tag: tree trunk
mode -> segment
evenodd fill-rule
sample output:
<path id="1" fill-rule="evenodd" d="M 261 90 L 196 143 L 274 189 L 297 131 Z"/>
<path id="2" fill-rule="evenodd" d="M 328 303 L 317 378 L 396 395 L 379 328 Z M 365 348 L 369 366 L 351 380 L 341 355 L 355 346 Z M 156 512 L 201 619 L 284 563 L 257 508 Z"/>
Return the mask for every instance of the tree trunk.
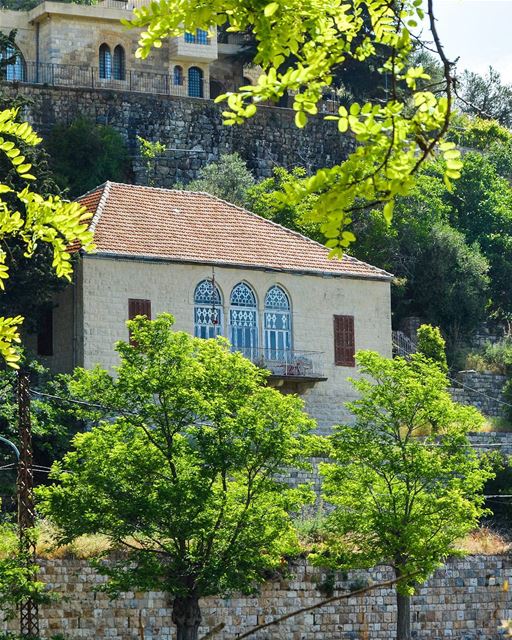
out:
<path id="1" fill-rule="evenodd" d="M 411 596 L 400 594 L 397 590 L 397 629 L 396 640 L 411 640 Z"/>
<path id="2" fill-rule="evenodd" d="M 172 620 L 177 628 L 177 640 L 197 640 L 199 627 L 201 622 L 201 613 L 199 605 L 199 600 L 197 596 L 178 596 L 174 598 L 172 613 Z"/>

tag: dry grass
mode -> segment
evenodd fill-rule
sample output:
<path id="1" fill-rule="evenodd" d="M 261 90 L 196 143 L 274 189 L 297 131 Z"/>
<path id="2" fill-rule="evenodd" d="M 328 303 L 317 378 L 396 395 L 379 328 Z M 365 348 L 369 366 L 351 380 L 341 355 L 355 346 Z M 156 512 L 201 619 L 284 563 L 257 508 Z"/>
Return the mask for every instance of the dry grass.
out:
<path id="1" fill-rule="evenodd" d="M 471 533 L 460 543 L 460 547 L 467 553 L 471 555 L 490 555 L 508 553 L 512 547 L 512 543 L 499 533 L 487 527 L 482 527 Z"/>
<path id="2" fill-rule="evenodd" d="M 502 417 L 487 417 L 480 431 L 485 432 L 504 432 L 508 433 L 512 432 L 512 425 L 511 421 L 506 419 Z"/>

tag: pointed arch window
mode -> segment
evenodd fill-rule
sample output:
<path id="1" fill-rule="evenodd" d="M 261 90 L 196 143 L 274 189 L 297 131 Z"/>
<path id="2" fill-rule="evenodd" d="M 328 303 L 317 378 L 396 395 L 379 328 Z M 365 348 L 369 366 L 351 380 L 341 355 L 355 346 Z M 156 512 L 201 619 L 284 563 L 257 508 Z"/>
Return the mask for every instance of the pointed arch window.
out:
<path id="1" fill-rule="evenodd" d="M 124 49 L 121 45 L 117 45 L 114 50 L 113 61 L 113 75 L 114 79 L 119 80 L 125 80 L 126 75 L 125 64 L 125 53 Z"/>
<path id="2" fill-rule="evenodd" d="M 284 290 L 276 285 L 270 288 L 265 297 L 264 321 L 265 327 L 265 340 L 266 358 L 270 360 L 281 360 L 285 359 L 292 346 L 291 314 L 290 309 L 290 302 L 288 297 Z"/>
<path id="3" fill-rule="evenodd" d="M 2 70 L 2 76 L 8 81 L 26 81 L 26 65 L 22 54 L 14 45 L 8 45 L 0 51 L 0 63 Z"/>
<path id="4" fill-rule="evenodd" d="M 99 49 L 99 77 L 102 79 L 112 79 L 112 57 L 110 47 L 104 42 Z"/>
<path id="5" fill-rule="evenodd" d="M 247 284 L 242 282 L 238 284 L 233 288 L 230 299 L 230 339 L 233 350 L 242 352 L 248 358 L 253 359 L 257 357 L 258 341 L 258 317 L 256 297 L 253 291 Z"/>
<path id="6" fill-rule="evenodd" d="M 222 301 L 219 289 L 209 280 L 205 279 L 199 283 L 196 287 L 194 295 L 194 336 L 206 339 L 215 337 L 222 334 L 223 316 Z"/>
<path id="7" fill-rule="evenodd" d="M 203 71 L 198 67 L 194 66 L 189 68 L 188 73 L 188 95 L 191 97 L 196 97 L 203 98 Z"/>

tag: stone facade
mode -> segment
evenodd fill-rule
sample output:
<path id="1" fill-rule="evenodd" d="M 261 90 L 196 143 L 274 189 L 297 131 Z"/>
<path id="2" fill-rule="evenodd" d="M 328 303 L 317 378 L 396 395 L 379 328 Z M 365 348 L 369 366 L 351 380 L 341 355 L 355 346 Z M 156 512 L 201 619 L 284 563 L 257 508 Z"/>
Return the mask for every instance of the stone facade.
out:
<path id="1" fill-rule="evenodd" d="M 283 391 L 299 393 L 305 400 L 307 410 L 318 422 L 321 432 L 325 432 L 332 425 L 349 419 L 343 403 L 355 398 L 355 391 L 346 378 L 355 374 L 355 368 L 334 365 L 333 314 L 354 315 L 356 350 L 371 349 L 391 357 L 390 281 L 325 276 L 217 266 L 215 270 L 215 279 L 224 301 L 224 318 L 229 316 L 229 293 L 238 282 L 244 281 L 251 285 L 259 302 L 259 326 L 261 332 L 264 295 L 272 285 L 277 284 L 287 292 L 291 302 L 294 350 L 316 352 L 321 373 L 328 379 L 317 382 L 286 382 Z M 96 363 L 111 369 L 119 361 L 113 347 L 116 341 L 128 339 L 126 323 L 130 298 L 151 300 L 153 318 L 164 312 L 171 312 L 176 318 L 175 329 L 194 333 L 194 291 L 198 283 L 212 275 L 212 266 L 131 259 L 118 259 L 89 255 L 82 258 L 75 277 L 75 285 L 68 288 L 60 298 L 54 317 L 61 318 L 55 351 L 59 361 L 47 357 L 46 363 L 54 369 L 69 370 L 77 364 L 91 369 Z M 265 343 L 260 335 L 259 344 Z"/>
<path id="2" fill-rule="evenodd" d="M 96 90 L 21 85 L 17 86 L 7 85 L 5 89 L 15 95 L 27 97 L 30 101 L 23 114 L 40 134 L 47 135 L 54 125 L 70 123 L 79 116 L 84 116 L 99 124 L 107 124 L 115 128 L 125 139 L 134 158 L 133 165 L 136 184 L 146 184 L 145 166 L 138 154 L 137 135 L 162 142 L 169 150 L 157 159 L 155 183 L 164 187 L 173 186 L 177 181 L 185 183 L 194 178 L 201 167 L 219 159 L 221 154 L 238 152 L 257 178 L 270 176 L 274 166 L 283 166 L 290 169 L 296 166 L 304 166 L 311 170 L 341 162 L 352 147 L 350 139 L 340 136 L 335 123 L 326 121 L 320 116 L 311 118 L 307 128 L 300 130 L 295 127 L 293 110 L 269 107 L 260 107 L 258 114 L 243 126 L 223 126 L 221 114 L 225 107 L 204 100 L 96 89 Z"/>
<path id="3" fill-rule="evenodd" d="M 504 415 L 504 405 L 505 399 L 503 393 L 503 389 L 507 380 L 507 376 L 492 373 L 482 372 L 478 372 L 473 370 L 459 371 L 456 377 L 456 381 L 459 385 L 454 385 L 451 390 L 452 396 L 454 400 L 462 404 L 475 406 L 480 412 L 489 417 L 496 417 Z"/>
<path id="4" fill-rule="evenodd" d="M 44 639 L 60 632 L 71 640 L 87 639 L 134 640 L 172 640 L 175 636 L 168 599 L 161 593 L 128 593 L 113 602 L 104 595 L 92 590 L 104 581 L 88 565 L 86 561 L 68 559 L 42 560 L 42 579 L 63 596 L 59 603 L 41 609 L 41 626 Z M 512 579 L 512 564 L 508 556 L 470 556 L 465 559 L 453 560 L 435 573 L 414 599 L 412 609 L 413 637 L 417 640 L 498 640 L 502 635 L 498 630 L 502 619 L 512 618 L 511 593 L 503 589 L 504 582 Z M 214 638 L 230 640 L 243 631 L 302 607 L 318 603 L 323 599 L 322 586 L 327 577 L 325 571 L 309 566 L 303 560 L 291 564 L 288 577 L 278 577 L 262 585 L 259 594 L 252 597 L 210 598 L 202 602 L 203 624 L 200 635 L 222 622 L 227 626 Z M 394 591 L 389 588 L 377 589 L 364 597 L 353 597 L 292 618 L 281 625 L 255 635 L 255 639 L 318 640 L 390 640 L 394 638 L 396 613 Z M 368 573 L 360 571 L 335 576 L 335 587 L 341 590 L 374 581 L 380 582 L 391 577 L 388 568 L 379 567 Z M 5 628 L 15 629 L 16 621 L 11 621 Z"/>

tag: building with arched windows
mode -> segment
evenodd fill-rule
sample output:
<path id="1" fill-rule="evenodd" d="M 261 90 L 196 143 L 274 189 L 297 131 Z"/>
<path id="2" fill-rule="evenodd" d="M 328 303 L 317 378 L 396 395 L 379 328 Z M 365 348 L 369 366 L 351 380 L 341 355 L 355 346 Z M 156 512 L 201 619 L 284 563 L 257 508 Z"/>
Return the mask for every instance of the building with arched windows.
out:
<path id="1" fill-rule="evenodd" d="M 93 214 L 96 250 L 93 254 L 79 256 L 74 285 L 58 295 L 52 318 L 47 318 L 34 348 L 44 344 L 46 362 L 55 370 L 68 371 L 78 364 L 88 368 L 98 364 L 111 368 L 117 364 L 114 342 L 128 339 L 126 320 L 139 314 L 153 318 L 164 311 L 174 315 L 176 329 L 186 331 L 204 340 L 224 336 L 236 350 L 269 372 L 269 382 L 282 390 L 302 394 L 311 413 L 324 428 L 344 419 L 343 402 L 355 396 L 347 378 L 355 374 L 355 351 L 368 348 L 391 356 L 390 274 L 346 255 L 342 260 L 328 260 L 326 247 L 256 215 L 207 194 L 111 183 L 106 183 L 78 199 Z"/>
<path id="2" fill-rule="evenodd" d="M 244 43 L 237 43 L 230 34 L 197 29 L 195 33 L 185 33 L 179 37 L 168 39 L 145 60 L 135 59 L 140 30 L 125 30 L 120 20 L 130 18 L 132 9 L 143 2 L 139 0 L 102 0 L 97 4 L 88 5 L 44 0 L 29 12 L 0 9 L 0 30 L 6 35 L 16 30 L 16 65 L 8 67 L 4 80 L 37 84 L 101 88 L 207 99 L 224 91 L 234 89 L 244 83 L 244 65 L 231 55 Z"/>

